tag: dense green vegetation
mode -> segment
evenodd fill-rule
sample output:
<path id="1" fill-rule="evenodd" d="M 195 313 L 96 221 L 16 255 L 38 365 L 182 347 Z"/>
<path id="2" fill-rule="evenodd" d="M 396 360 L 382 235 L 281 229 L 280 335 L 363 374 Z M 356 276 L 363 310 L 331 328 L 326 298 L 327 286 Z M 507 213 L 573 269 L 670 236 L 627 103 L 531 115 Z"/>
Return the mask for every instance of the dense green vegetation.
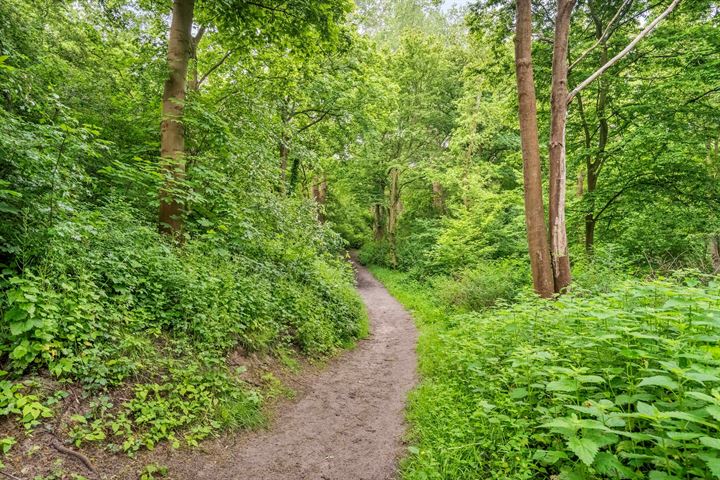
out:
<path id="1" fill-rule="evenodd" d="M 717 283 L 703 284 L 693 277 L 644 282 L 630 279 L 619 282 L 603 293 L 578 292 L 551 303 L 528 298 L 512 306 L 483 311 L 470 311 L 448 305 L 428 284 L 420 284 L 405 274 L 377 268 L 373 271 L 414 314 L 422 330 L 419 350 L 424 381 L 411 400 L 409 417 L 413 425 L 411 455 L 405 462 L 405 478 L 542 478 L 559 473 L 565 478 L 713 478 L 720 475 L 717 432 L 720 413 L 720 355 L 718 350 L 720 305 Z"/>
<path id="2" fill-rule="evenodd" d="M 423 334 L 419 350 L 423 379 L 410 404 L 413 445 L 403 467 L 406 478 L 720 478 L 720 382 L 718 341 L 720 248 L 720 16 L 717 1 L 581 0 L 481 0 L 462 3 L 462 10 L 436 0 L 221 0 L 5 0 L 0 3 L 0 395 L 0 450 L 12 453 L 18 439 L 50 427 L 80 448 L 93 441 L 108 451 L 133 454 L 160 444 L 193 446 L 218 430 L 262 424 L 263 387 L 250 384 L 239 357 L 268 354 L 291 366 L 298 357 L 327 358 L 365 334 L 366 321 L 345 252 L 351 247 L 416 315 Z"/>
<path id="3" fill-rule="evenodd" d="M 236 55 L 260 65 L 251 71 L 217 73 L 210 88 L 196 91 L 187 113 L 189 175 L 179 189 L 187 209 L 180 239 L 163 235 L 157 230 L 158 192 L 164 178 L 158 159 L 161 91 L 165 75 L 164 59 L 167 11 L 165 3 L 103 2 L 38 2 L 13 0 L 0 4 L 0 264 L 0 309 L 4 319 L 0 333 L 0 411 L 32 432 L 52 417 L 68 391 L 81 385 L 85 393 L 84 409 L 60 426 L 78 444 L 101 440 L 111 448 L 129 453 L 164 442 L 193 445 L 216 429 L 255 425 L 261 422 L 262 391 L 244 381 L 243 367 L 226 361 L 231 352 L 265 352 L 289 359 L 297 354 L 318 357 L 329 355 L 364 334 L 366 320 L 338 234 L 317 221 L 317 208 L 307 197 L 278 195 L 279 165 L 272 135 L 261 132 L 276 127 L 275 83 L 269 82 L 248 91 L 234 92 L 236 82 L 244 83 L 267 63 L 281 70 L 286 59 L 278 57 L 282 35 L 271 59 L 255 59 L 249 47 Z M 207 73 L 224 53 L 220 31 L 206 33 L 198 68 Z M 297 59 L 299 83 L 316 65 L 310 60 Z M 10 447 L 18 438 L 8 437 L 2 443 Z M 245 95 L 253 98 L 250 111 Z"/>

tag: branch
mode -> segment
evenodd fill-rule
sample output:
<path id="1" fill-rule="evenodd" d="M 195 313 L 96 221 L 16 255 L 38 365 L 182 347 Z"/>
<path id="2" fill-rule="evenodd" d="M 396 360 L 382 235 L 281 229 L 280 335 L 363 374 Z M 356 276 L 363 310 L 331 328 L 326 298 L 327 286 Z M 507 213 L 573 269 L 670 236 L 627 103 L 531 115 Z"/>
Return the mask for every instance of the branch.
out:
<path id="1" fill-rule="evenodd" d="M 688 105 L 697 101 L 707 96 L 720 91 L 720 86 L 712 89 L 702 94 L 697 96 L 690 99 L 685 102 L 685 105 Z"/>
<path id="2" fill-rule="evenodd" d="M 199 88 L 208 77 L 214 71 L 222 65 L 233 52 L 233 50 L 230 50 L 214 65 L 204 74 L 198 82 L 196 88 Z"/>
<path id="3" fill-rule="evenodd" d="M 296 133 L 300 133 L 304 131 L 318 123 L 328 116 L 329 112 L 323 112 L 321 115 L 309 123 L 300 128 Z"/>
<path id="4" fill-rule="evenodd" d="M 674 0 L 662 14 L 661 14 L 642 31 L 619 53 L 574 89 L 568 96 L 567 102 L 569 105 L 577 94 L 603 74 L 607 70 L 624 57 L 644 38 L 654 30 L 661 21 L 671 13 L 681 0 Z"/>
<path id="5" fill-rule="evenodd" d="M 571 64 L 568 69 L 570 71 L 586 57 L 598 46 L 603 43 L 607 41 L 613 30 L 610 30 L 614 24 L 620 17 L 626 6 L 630 4 L 634 0 L 625 0 L 618 10 L 614 17 L 610 21 L 601 36 L 593 45 L 580 55 L 581 56 Z"/>

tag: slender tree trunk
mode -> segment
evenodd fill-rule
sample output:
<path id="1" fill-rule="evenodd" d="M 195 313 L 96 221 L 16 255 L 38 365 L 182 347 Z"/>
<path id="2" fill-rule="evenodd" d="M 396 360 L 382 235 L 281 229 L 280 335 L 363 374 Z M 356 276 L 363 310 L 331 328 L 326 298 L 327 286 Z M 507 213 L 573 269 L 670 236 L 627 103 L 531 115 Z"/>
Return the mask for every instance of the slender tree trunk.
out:
<path id="1" fill-rule="evenodd" d="M 445 199 L 445 193 L 442 185 L 440 182 L 434 181 L 432 184 L 432 194 L 433 208 L 436 214 L 440 215 L 444 214 L 446 210 Z"/>
<path id="2" fill-rule="evenodd" d="M 397 225 L 401 207 L 400 198 L 400 183 L 399 185 L 400 175 L 399 171 L 396 167 L 392 167 L 389 173 L 390 178 L 389 191 L 389 204 L 387 220 L 387 234 L 390 252 L 389 251 L 391 265 L 394 269 L 398 266 L 397 245 Z"/>
<path id="3" fill-rule="evenodd" d="M 283 131 L 279 144 L 280 167 L 281 171 L 281 192 L 283 193 L 287 192 L 287 176 L 289 153 L 289 138 Z"/>
<path id="4" fill-rule="evenodd" d="M 596 191 L 600 168 L 601 168 L 605 160 L 605 152 L 609 136 L 609 125 L 606 113 L 607 95 L 609 86 L 607 81 L 601 78 L 598 88 L 597 108 L 598 124 L 598 150 L 595 158 L 589 156 L 587 160 L 588 182 L 588 192 L 590 195 L 590 208 L 585 218 L 585 247 L 587 255 L 592 255 L 594 251 L 595 237 L 595 229 L 596 225 L 594 192 Z M 600 58 L 601 65 L 604 65 L 608 60 L 609 54 L 607 44 L 603 42 Z M 598 22 L 596 26 L 596 34 L 601 40 L 602 32 L 602 25 Z"/>
<path id="5" fill-rule="evenodd" d="M 385 219 L 383 213 L 383 205 L 377 203 L 372 206 L 373 222 L 373 236 L 375 241 L 380 241 L 384 239 L 385 235 L 385 231 L 384 227 L 385 223 Z"/>
<path id="6" fill-rule="evenodd" d="M 203 26 L 198 31 L 196 35 L 192 37 L 190 45 L 189 62 L 188 91 L 198 92 L 200 87 L 199 77 L 197 52 L 198 46 L 205 32 L 205 27 Z"/>
<path id="7" fill-rule="evenodd" d="M 191 45 L 191 33 L 193 18 L 194 0 L 175 0 L 173 4 L 171 25 L 168 46 L 168 63 L 169 75 L 165 83 L 162 105 L 163 117 L 161 128 L 161 155 L 165 178 L 165 182 L 160 191 L 160 203 L 159 222 L 161 231 L 177 237 L 182 230 L 182 205 L 174 191 L 185 178 L 185 135 L 183 123 L 184 107 L 187 71 Z"/>
<path id="8" fill-rule="evenodd" d="M 551 111 L 550 161 L 549 210 L 550 242 L 555 292 L 562 292 L 571 283 L 571 277 L 565 214 L 567 177 L 566 172 L 566 133 L 568 82 L 568 45 L 571 15 L 576 0 L 558 0 L 553 51 L 552 74 Z"/>
<path id="9" fill-rule="evenodd" d="M 534 289 L 542 297 L 551 297 L 554 292 L 553 277 L 548 243 L 542 192 L 541 166 L 538 136 L 536 102 L 531 51 L 532 47 L 532 35 L 531 0 L 517 0 L 517 11 L 515 49 L 515 57 L 519 107 L 519 117 L 524 173 L 524 191 L 525 213 L 529 250 Z"/>
<path id="10" fill-rule="evenodd" d="M 327 181 L 324 177 L 319 179 L 313 184 L 312 189 L 313 197 L 317 205 L 318 211 L 318 219 L 319 223 L 324 224 L 326 220 L 325 211 L 325 207 L 327 196 Z"/>

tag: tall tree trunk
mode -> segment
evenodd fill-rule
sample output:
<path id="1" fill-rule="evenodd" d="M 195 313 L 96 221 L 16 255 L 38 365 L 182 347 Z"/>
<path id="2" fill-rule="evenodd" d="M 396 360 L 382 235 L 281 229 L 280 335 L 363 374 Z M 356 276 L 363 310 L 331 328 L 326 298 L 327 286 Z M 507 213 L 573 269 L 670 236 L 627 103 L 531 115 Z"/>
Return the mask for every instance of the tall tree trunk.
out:
<path id="1" fill-rule="evenodd" d="M 525 214 L 530 258 L 534 289 L 542 297 L 551 297 L 555 291 L 548 243 L 542 192 L 541 167 L 538 136 L 536 102 L 531 51 L 532 47 L 532 23 L 531 0 L 517 0 L 517 9 L 515 51 L 515 58 L 519 108 L 519 117 L 524 173 L 524 192 Z"/>
<path id="2" fill-rule="evenodd" d="M 165 182 L 160 191 L 160 203 L 159 222 L 161 231 L 177 237 L 182 229 L 182 206 L 174 191 L 185 178 L 185 135 L 183 122 L 186 81 L 191 44 L 191 34 L 194 6 L 194 0 L 175 0 L 173 4 L 171 25 L 168 46 L 168 63 L 169 75 L 165 83 L 162 106 L 163 116 L 161 127 L 161 155 L 165 178 Z"/>
<path id="3" fill-rule="evenodd" d="M 609 125 L 606 113 L 607 95 L 609 86 L 607 81 L 601 78 L 598 89 L 597 107 L 598 125 L 598 147 L 596 157 L 588 156 L 587 162 L 588 180 L 587 179 L 590 204 L 590 208 L 585 218 L 585 247 L 587 255 L 592 255 L 594 251 L 596 219 L 595 214 L 595 200 L 594 193 L 596 190 L 600 170 L 605 160 L 605 152 L 609 136 Z M 603 42 L 600 60 L 600 64 L 603 65 L 608 61 L 609 56 L 607 43 Z M 602 24 L 597 21 L 596 28 L 596 34 L 599 40 L 602 40 Z"/>
<path id="4" fill-rule="evenodd" d="M 391 265 L 394 269 L 398 266 L 397 245 L 397 225 L 401 207 L 400 198 L 400 174 L 398 168 L 392 167 L 389 173 L 390 178 L 389 189 L 389 204 L 387 220 L 387 235 L 389 243 L 389 252 Z"/>
<path id="5" fill-rule="evenodd" d="M 566 198 L 566 147 L 565 142 L 566 132 L 568 84 L 568 45 L 571 15 L 576 0 L 557 0 L 552 68 L 551 112 L 550 157 L 549 169 L 550 173 L 549 206 L 550 245 L 555 292 L 561 292 L 571 283 L 571 277 L 565 214 Z"/>

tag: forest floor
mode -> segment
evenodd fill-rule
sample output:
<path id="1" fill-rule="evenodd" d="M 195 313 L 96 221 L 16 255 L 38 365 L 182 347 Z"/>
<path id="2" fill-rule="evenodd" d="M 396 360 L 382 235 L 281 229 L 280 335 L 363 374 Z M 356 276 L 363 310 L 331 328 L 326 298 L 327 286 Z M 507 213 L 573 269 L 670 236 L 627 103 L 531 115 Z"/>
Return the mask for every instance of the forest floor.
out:
<path id="1" fill-rule="evenodd" d="M 398 462 L 405 452 L 403 437 L 405 430 L 404 412 L 408 393 L 417 384 L 416 353 L 417 331 L 409 314 L 364 267 L 357 266 L 358 289 L 367 308 L 370 322 L 370 334 L 350 350 L 333 359 L 323 368 L 305 364 L 300 373 L 284 374 L 278 365 L 261 364 L 260 369 L 275 369 L 283 388 L 294 392 L 293 398 L 278 400 L 270 407 L 270 422 L 265 430 L 232 432 L 202 443 L 195 449 L 174 449 L 162 444 L 153 451 L 140 452 L 135 458 L 110 454 L 99 447 L 84 450 L 96 469 L 93 475 L 73 458 L 60 455 L 42 441 L 37 445 L 22 447 L 35 451 L 29 466 L 27 457 L 10 462 L 8 466 L 24 477 L 40 474 L 42 479 L 77 478 L 135 480 L 148 465 L 166 467 L 168 472 L 161 477 L 176 480 L 228 479 L 239 480 L 386 480 L 396 478 Z M 85 476 L 70 476 L 67 469 L 73 469 Z M 154 475 L 146 475 L 141 478 L 162 478 Z M 33 441 L 44 440 L 41 435 Z"/>

